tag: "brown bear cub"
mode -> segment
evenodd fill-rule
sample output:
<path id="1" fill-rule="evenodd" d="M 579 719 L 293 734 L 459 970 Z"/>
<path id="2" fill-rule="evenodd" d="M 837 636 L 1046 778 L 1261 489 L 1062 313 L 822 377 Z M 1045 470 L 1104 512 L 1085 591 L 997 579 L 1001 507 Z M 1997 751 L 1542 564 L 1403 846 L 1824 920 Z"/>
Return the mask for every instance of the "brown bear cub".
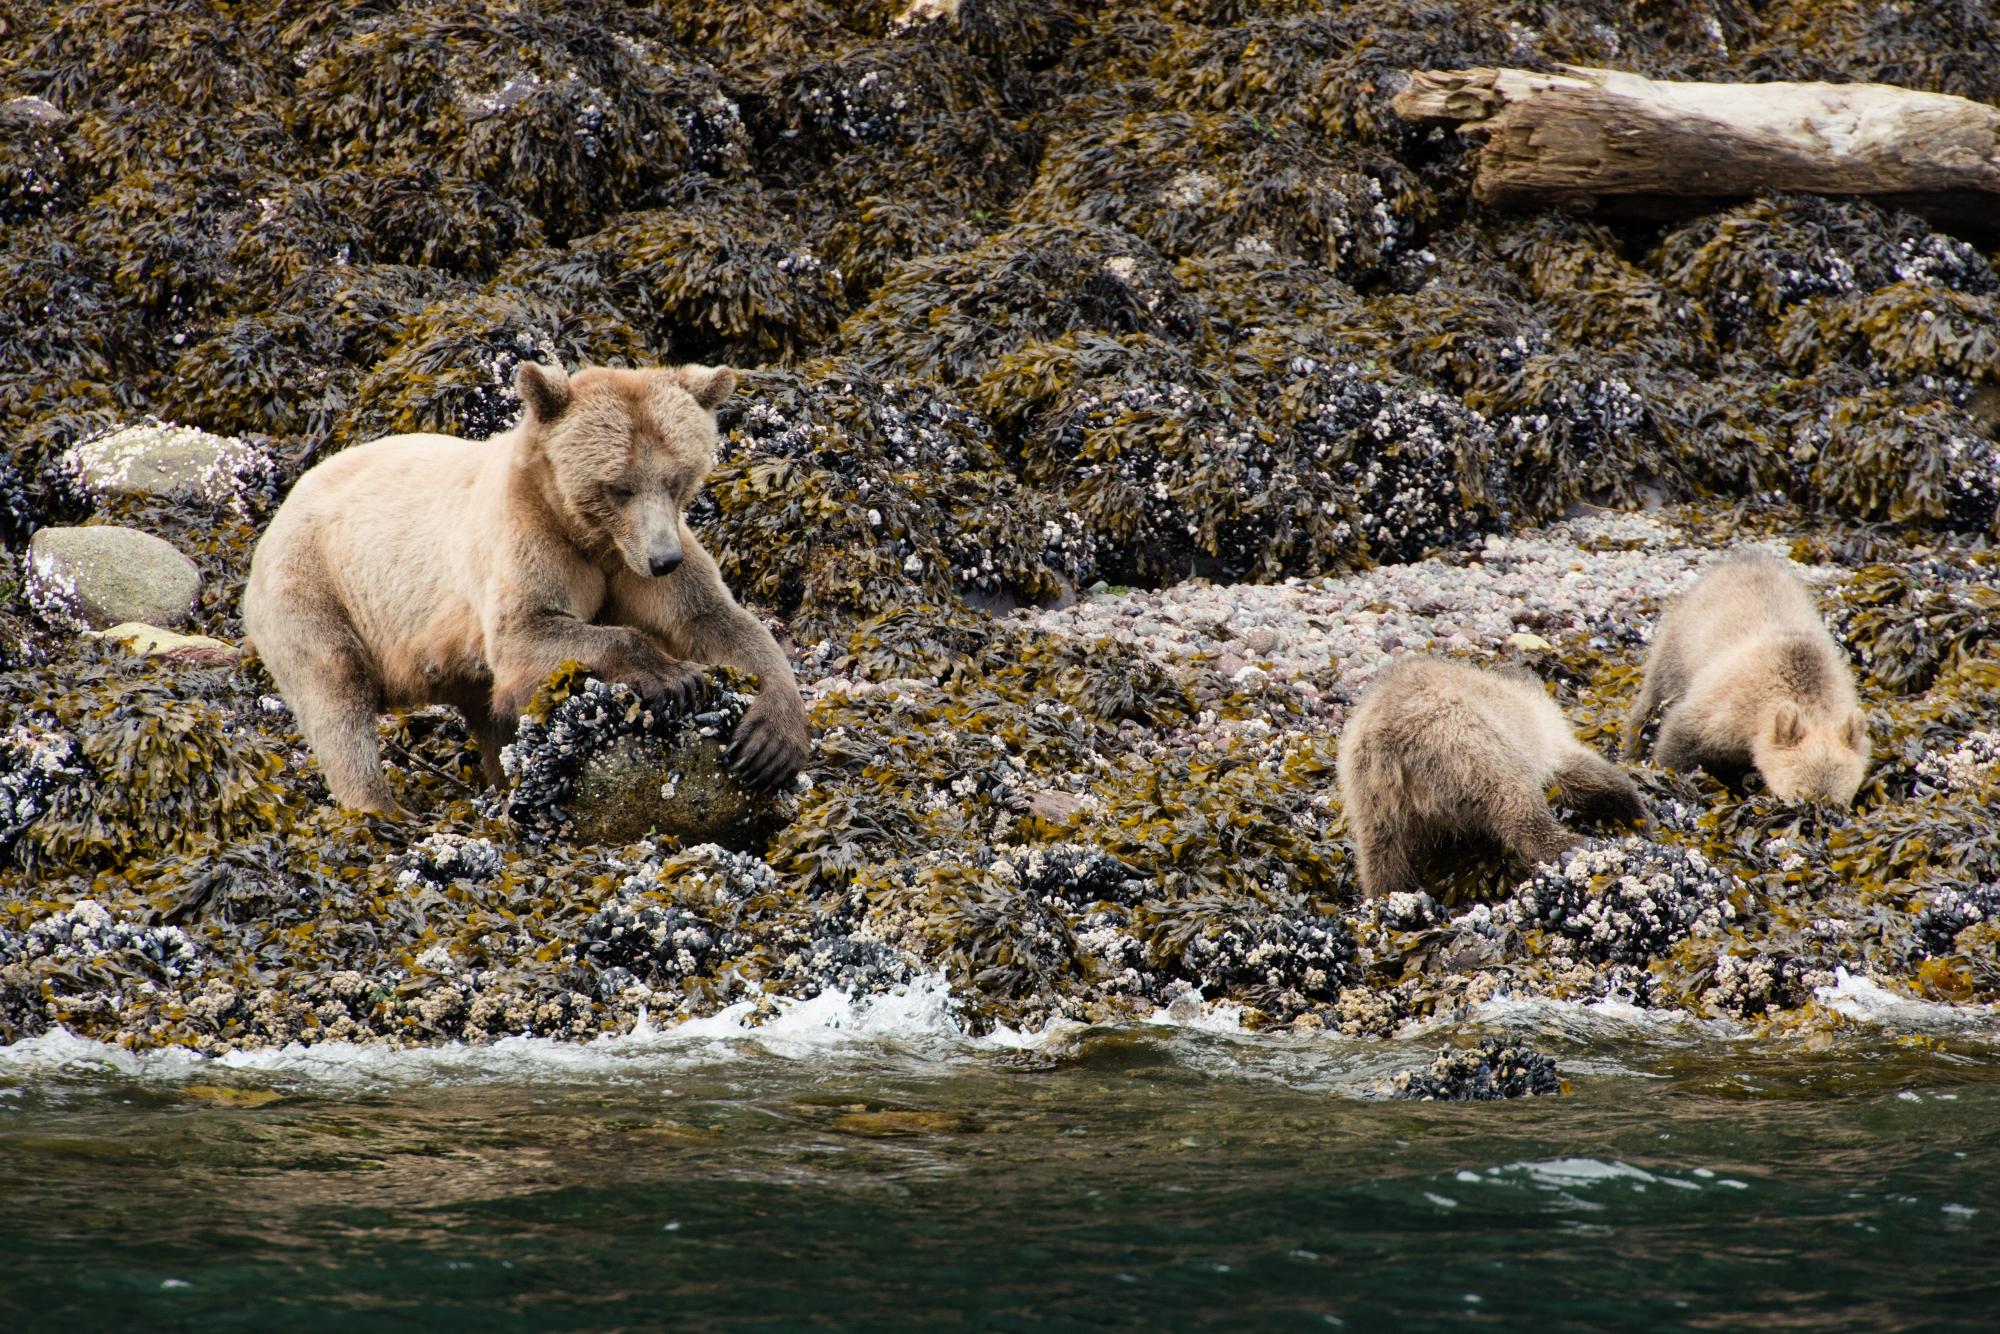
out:
<path id="1" fill-rule="evenodd" d="M 692 365 L 645 370 L 589 369 L 570 377 L 560 369 L 524 363 L 515 380 L 526 410 L 520 425 L 486 442 L 423 434 L 391 437 L 341 452 L 301 476 L 256 548 L 244 602 L 245 631 L 294 711 L 339 803 L 363 811 L 402 814 L 378 763 L 376 725 L 383 710 L 446 703 L 466 714 L 489 782 L 502 780 L 498 757 L 528 699 L 553 670 L 572 659 L 654 701 L 684 698 L 701 679 L 697 663 L 728 665 L 758 675 L 762 689 L 736 731 L 728 761 L 745 782 L 774 787 L 793 778 L 811 745 L 806 714 L 789 661 L 762 623 L 737 605 L 683 517 L 714 460 L 715 410 L 736 385 L 733 370 Z"/>
<path id="2" fill-rule="evenodd" d="M 1428 846 L 1468 836 L 1491 836 L 1530 863 L 1546 862 L 1579 841 L 1551 812 L 1545 792 L 1552 777 L 1573 806 L 1592 815 L 1643 821 L 1648 811 L 1634 783 L 1622 770 L 1576 740 L 1559 708 L 1531 675 L 1483 671 L 1467 665 L 1420 657 L 1403 657 L 1384 670 L 1363 696 L 1342 732 L 1337 772 L 1347 821 L 1358 854 L 1361 889 L 1369 898 L 1418 888 L 1415 855 Z"/>
<path id="3" fill-rule="evenodd" d="M 1716 563 L 1667 610 L 1650 647 L 1641 691 L 1625 720 L 1621 745 L 1627 758 L 1639 754 L 1642 728 L 1657 705 L 1667 708 L 1654 747 L 1655 760 L 1671 770 L 1701 767 L 1723 776 L 1735 776 L 1754 766 L 1772 792 L 1783 799 L 1851 803 L 1865 773 L 1869 752 L 1866 719 L 1860 708 L 1847 657 L 1828 633 L 1807 590 L 1783 561 L 1759 554 L 1738 554 Z"/>

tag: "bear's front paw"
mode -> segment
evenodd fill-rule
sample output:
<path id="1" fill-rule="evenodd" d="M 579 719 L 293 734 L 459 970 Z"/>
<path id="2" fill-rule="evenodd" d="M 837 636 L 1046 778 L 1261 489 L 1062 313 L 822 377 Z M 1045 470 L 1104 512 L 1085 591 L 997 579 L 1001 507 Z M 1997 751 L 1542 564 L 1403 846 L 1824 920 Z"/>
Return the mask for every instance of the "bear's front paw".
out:
<path id="1" fill-rule="evenodd" d="M 673 663 L 660 668 L 648 668 L 631 674 L 626 681 L 649 706 L 681 710 L 691 706 L 698 697 L 706 678 L 706 673 L 702 668 L 684 663 Z"/>
<path id="2" fill-rule="evenodd" d="M 760 695 L 739 723 L 725 759 L 734 776 L 748 786 L 775 790 L 789 783 L 803 767 L 811 749 L 810 733 L 802 708 L 768 703 L 769 695 Z"/>

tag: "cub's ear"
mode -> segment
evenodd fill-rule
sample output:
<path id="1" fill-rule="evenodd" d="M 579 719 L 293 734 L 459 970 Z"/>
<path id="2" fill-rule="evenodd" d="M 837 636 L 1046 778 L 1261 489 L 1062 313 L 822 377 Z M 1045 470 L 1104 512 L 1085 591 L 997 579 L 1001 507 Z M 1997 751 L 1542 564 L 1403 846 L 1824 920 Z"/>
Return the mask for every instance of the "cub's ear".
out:
<path id="1" fill-rule="evenodd" d="M 543 424 L 555 422 L 569 406 L 571 397 L 568 375 L 560 368 L 525 361 L 517 368 L 515 380 L 516 391 L 532 419 Z"/>
<path id="2" fill-rule="evenodd" d="M 678 368 L 681 383 L 702 408 L 712 412 L 724 402 L 736 388 L 738 381 L 737 373 L 729 367 L 712 367 L 690 364 Z"/>
<path id="3" fill-rule="evenodd" d="M 1775 716 L 1772 728 L 1772 742 L 1780 748 L 1789 748 L 1797 745 L 1803 738 L 1804 732 L 1803 721 L 1799 710 L 1795 704 L 1786 701 L 1780 705 Z"/>
<path id="4" fill-rule="evenodd" d="M 1865 714 L 1859 709 L 1854 709 L 1847 717 L 1842 726 L 1841 739 L 1848 749 L 1858 751 L 1865 745 L 1867 727 Z"/>

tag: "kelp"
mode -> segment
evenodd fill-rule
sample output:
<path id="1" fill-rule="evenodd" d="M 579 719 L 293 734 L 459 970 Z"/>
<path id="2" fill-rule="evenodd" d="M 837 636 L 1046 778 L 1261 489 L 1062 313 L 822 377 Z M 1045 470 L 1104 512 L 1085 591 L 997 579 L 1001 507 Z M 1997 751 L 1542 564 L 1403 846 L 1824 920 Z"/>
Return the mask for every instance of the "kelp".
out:
<path id="1" fill-rule="evenodd" d="M 478 1041 L 517 1031 L 576 1039 L 745 999 L 883 990 L 941 972 L 971 1025 L 1127 1018 L 1203 998 L 1241 1003 L 1252 1022 L 1370 1034 L 1500 993 L 1621 997 L 1785 1029 L 1825 1018 L 1815 992 L 1846 967 L 1952 1003 L 2000 996 L 1989 834 L 1996 802 L 1996 306 L 1989 244 L 1875 203 L 1771 195 L 1673 226 L 1492 213 L 1470 198 L 1466 145 L 1389 111 L 1408 68 L 1600 62 L 1660 77 L 1878 79 L 1993 101 L 1992 17 L 1978 4 L 1437 5 L 1414 0 L 964 0 L 955 14 L 909 23 L 895 0 L 373 4 L 0 3 L 0 950 L 0 1040 L 48 1029 L 207 1049 L 303 1040 Z M 237 643 L 249 553 L 282 490 L 323 453 L 401 430 L 488 436 L 516 420 L 510 375 L 522 359 L 632 366 L 686 358 L 738 365 L 715 471 L 692 519 L 738 595 L 790 634 L 819 734 L 811 785 L 754 853 L 654 836 L 594 843 L 554 820 L 529 839 L 488 792 L 461 719 L 424 709 L 384 726 L 382 750 L 411 827 L 337 812 L 273 683 L 254 666 L 177 666 L 54 634 L 18 597 L 24 539 L 40 524 L 94 519 L 144 526 L 188 552 L 205 579 L 193 629 Z M 1853 812 L 1801 814 L 1748 785 L 1639 768 L 1657 823 L 1644 841 L 1608 829 L 1557 865 L 1526 871 L 1489 847 L 1453 849 L 1422 896 L 1360 904 L 1331 776 L 1349 664 L 1280 669 L 1246 639 L 1196 657 L 1156 657 L 1151 588 L 1184 580 L 1305 581 L 1421 558 L 1496 563 L 1486 540 L 1585 506 L 1663 506 L 1692 545 L 1781 538 L 1819 571 L 1830 622 L 1862 670 L 1877 758 Z M 231 508 L 74 494 L 54 465 L 77 441 L 157 416 L 247 438 L 271 467 Z M 1643 618 L 1567 638 L 1523 609 L 1519 626 L 1558 640 L 1536 660 L 1589 744 L 1602 744 L 1637 683 Z M 1453 1054 L 1404 1082 L 1427 1096 L 1548 1082 L 1519 1052 Z M 1129 595 L 1133 630 L 1111 637 L 1052 634 L 1008 613 Z"/>

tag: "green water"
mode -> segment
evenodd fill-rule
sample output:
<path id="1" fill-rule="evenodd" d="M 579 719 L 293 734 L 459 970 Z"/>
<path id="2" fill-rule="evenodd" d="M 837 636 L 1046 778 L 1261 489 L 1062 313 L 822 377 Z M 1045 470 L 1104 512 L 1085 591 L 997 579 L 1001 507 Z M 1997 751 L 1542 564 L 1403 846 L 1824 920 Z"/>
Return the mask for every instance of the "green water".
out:
<path id="1" fill-rule="evenodd" d="M 596 1062 L 536 1056 L 263 1069 L 95 1069 L 88 1060 L 0 1063 L 0 1325 L 20 1329 L 1091 1328 L 1420 1328 L 1488 1324 L 1577 1329 L 1634 1328 L 1992 1329 L 2000 1303 L 2000 1063 L 1990 1040 L 1858 1033 L 1819 1051 L 1678 1032 L 1604 1038 L 1543 1021 L 1539 1036 L 1574 1084 L 1570 1097 L 1484 1105 L 1395 1104 L 1359 1096 L 1378 1075 L 1419 1058 L 1439 1035 L 1394 1046 L 1155 1029 L 1081 1034 L 1029 1051 L 889 1039 L 775 1051 L 742 1040 L 629 1052 Z"/>

